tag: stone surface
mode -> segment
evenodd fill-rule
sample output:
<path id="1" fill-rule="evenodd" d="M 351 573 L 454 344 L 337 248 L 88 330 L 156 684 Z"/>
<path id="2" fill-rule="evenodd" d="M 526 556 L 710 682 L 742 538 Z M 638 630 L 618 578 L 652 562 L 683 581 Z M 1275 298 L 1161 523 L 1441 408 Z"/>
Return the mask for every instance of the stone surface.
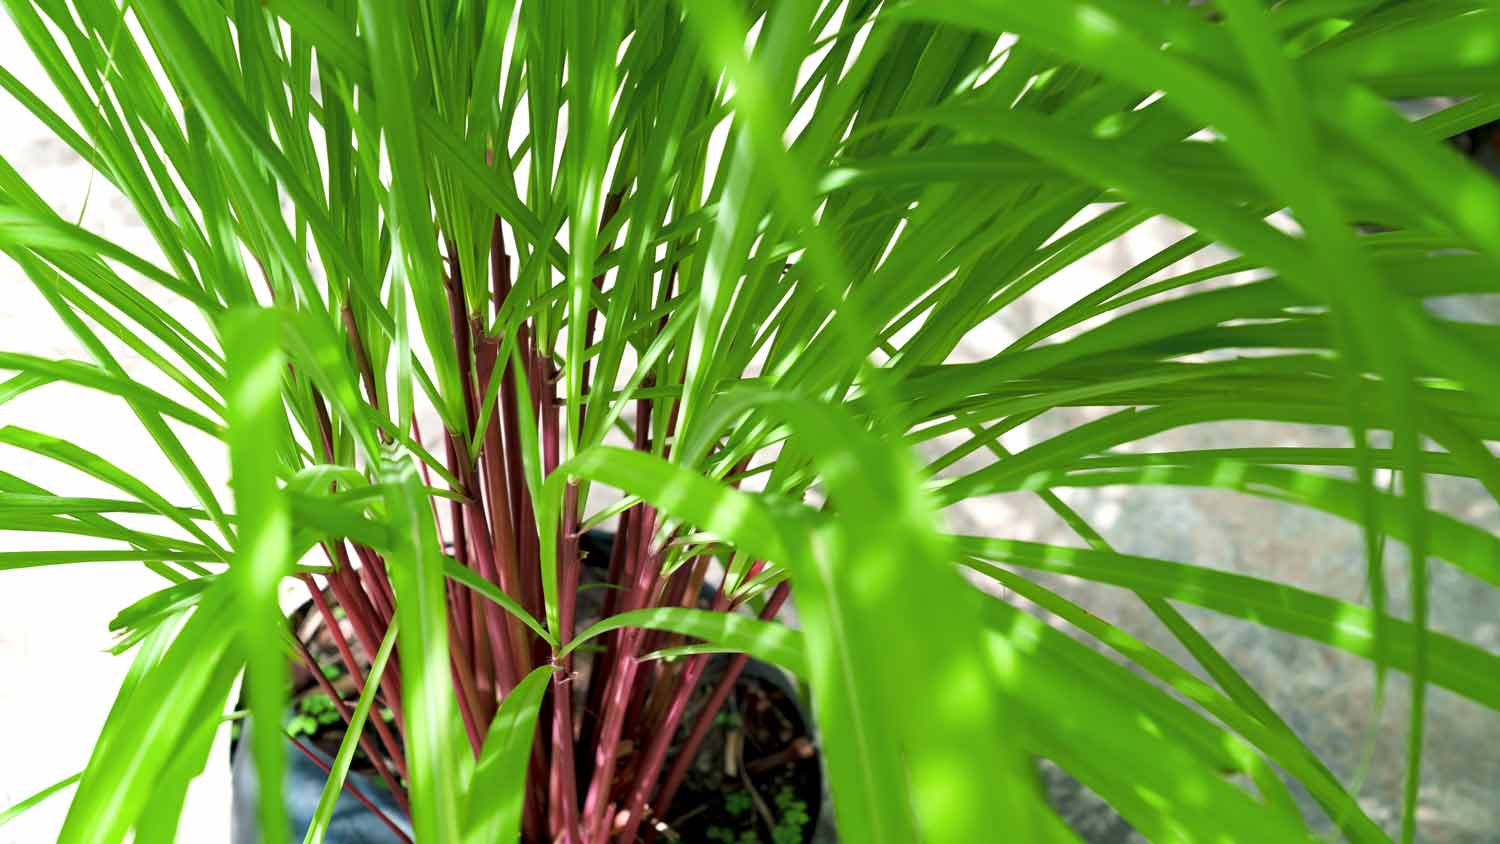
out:
<path id="1" fill-rule="evenodd" d="M 1216 490 L 1110 487 L 1059 491 L 1061 496 L 1122 552 L 1196 564 L 1283 582 L 1348 601 L 1365 601 L 1365 557 L 1360 529 L 1342 519 L 1270 500 Z M 1395 836 L 1400 826 L 1410 690 L 1403 674 L 1388 675 L 1383 709 L 1375 708 L 1375 672 L 1365 661 L 1344 652 L 1204 610 L 1177 605 L 1346 784 L 1353 782 L 1363 754 L 1371 754 L 1358 799 L 1370 817 Z M 1500 841 L 1500 714 L 1440 689 L 1429 687 L 1418 821 L 1423 844 L 1495 844 Z M 1077 264 L 965 340 L 959 356 L 972 360 L 988 355 L 1100 282 L 1187 233 L 1175 223 L 1155 221 Z M 1431 565 L 1431 627 L 1493 652 L 1500 647 L 1500 592 L 1435 558 Z M 1076 535 L 1032 495 L 1010 494 L 970 502 L 948 513 L 956 531 L 1081 546 Z M 1204 449 L 1237 446 L 1345 446 L 1349 436 L 1337 428 L 1239 422 L 1193 426 L 1148 439 L 1132 450 Z M 1123 590 L 1042 574 L 1036 579 L 1192 668 L 1192 659 L 1137 598 Z M 1046 781 L 1067 818 L 1095 844 L 1131 841 L 1106 805 L 1053 770 Z M 1500 529 L 1500 508 L 1477 482 L 1431 478 L 1428 496 L 1438 509 L 1493 530 Z M 1066 409 L 1042 417 L 1002 439 L 1016 451 L 1102 414 Z M 1391 544 L 1386 567 L 1391 613 L 1408 616 L 1408 569 L 1402 547 Z M 1446 301 L 1436 307 L 1445 318 L 1495 320 L 1500 312 L 1492 301 Z M 1172 267 L 1167 275 L 1203 266 L 1226 256 L 1211 251 Z M 1326 821 L 1306 794 L 1297 795 L 1309 817 L 1326 829 Z"/>

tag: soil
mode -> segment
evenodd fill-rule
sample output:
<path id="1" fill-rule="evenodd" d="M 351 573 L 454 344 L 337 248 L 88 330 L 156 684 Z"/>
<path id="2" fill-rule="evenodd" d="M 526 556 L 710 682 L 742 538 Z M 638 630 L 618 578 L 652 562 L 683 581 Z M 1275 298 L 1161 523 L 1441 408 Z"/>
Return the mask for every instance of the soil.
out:
<path id="1" fill-rule="evenodd" d="M 750 672 L 742 674 L 725 707 L 706 738 L 666 818 L 660 820 L 658 842 L 721 842 L 737 844 L 804 844 L 811 840 L 822 805 L 822 777 L 815 748 L 798 706 L 781 686 Z M 684 721 L 692 724 L 720 671 L 710 670 Z"/>

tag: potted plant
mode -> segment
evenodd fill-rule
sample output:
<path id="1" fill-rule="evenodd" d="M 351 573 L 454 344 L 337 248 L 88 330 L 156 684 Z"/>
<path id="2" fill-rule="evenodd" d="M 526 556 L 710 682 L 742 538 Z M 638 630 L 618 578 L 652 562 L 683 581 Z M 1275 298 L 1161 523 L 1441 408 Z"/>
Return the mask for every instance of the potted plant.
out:
<path id="1" fill-rule="evenodd" d="M 1427 500 L 1428 477 L 1470 478 L 1496 492 L 1493 326 L 1435 317 L 1428 298 L 1494 292 L 1500 249 L 1500 190 L 1441 140 L 1496 118 L 1497 14 L 1485 2 L 1167 3 L 1118 0 L 861 2 L 233 2 L 5 0 L 13 22 L 51 77 L 68 117 L 4 72 L 0 83 L 132 202 L 161 253 L 145 257 L 57 215 L 10 164 L 0 167 L 0 244 L 74 333 L 89 361 L 0 353 L 6 401 L 33 389 L 89 388 L 120 397 L 120 423 L 144 426 L 193 499 L 169 496 L 120 470 L 108 451 L 7 425 L 0 442 L 69 465 L 118 491 L 86 498 L 0 473 L 0 527 L 91 538 L 90 550 L 0 551 L 0 568 L 137 560 L 165 582 L 115 619 L 131 669 L 82 773 L 17 808 L 77 782 L 61 844 L 172 841 L 185 793 L 226 721 L 247 723 L 235 758 L 254 768 L 253 837 L 334 841 L 333 818 L 374 818 L 395 841 L 602 844 L 648 840 L 811 841 L 827 808 L 847 842 L 1077 841 L 1043 795 L 1037 759 L 1069 773 L 1153 841 L 1414 840 L 1427 686 L 1500 709 L 1499 657 L 1430 628 L 1428 565 L 1453 566 L 1493 586 L 1500 539 Z M 1368 607 L 1265 579 L 1118 552 L 1056 489 L 1164 484 L 1220 488 L 1294 503 L 1359 522 L 1368 546 Z M 1194 604 L 1356 654 L 1411 677 L 1411 741 L 1403 813 L 1384 828 L 1176 604 Z M 1192 231 L 976 360 L 959 357 L 959 344 L 1048 280 L 1158 214 Z M 1035 495 L 1078 533 L 1073 546 L 948 533 L 943 510 L 998 492 Z M 1182 426 L 1253 420 L 1344 426 L 1347 448 L 1135 449 Z M 1131 590 L 1197 664 L 1194 670 L 1072 602 L 1038 570 Z M 1094 415 L 1014 450 L 1002 436 L 1070 407 Z M 1391 611 L 1385 548 L 1406 547 L 1409 617 Z M 1464 97 L 1417 123 L 1401 118 L 1391 99 Z M 320 796 L 302 821 L 291 791 L 311 759 Z M 680 801 L 707 744 L 722 748 L 688 808 Z M 1216 243 L 1238 254 L 1187 273 L 1173 268 Z M 230 491 L 215 490 L 198 463 L 228 454 Z M 744 680 L 751 658 L 799 680 Z M 288 583 L 309 603 L 289 620 L 281 600 Z M 149 363 L 149 378 L 120 364 L 120 347 Z"/>

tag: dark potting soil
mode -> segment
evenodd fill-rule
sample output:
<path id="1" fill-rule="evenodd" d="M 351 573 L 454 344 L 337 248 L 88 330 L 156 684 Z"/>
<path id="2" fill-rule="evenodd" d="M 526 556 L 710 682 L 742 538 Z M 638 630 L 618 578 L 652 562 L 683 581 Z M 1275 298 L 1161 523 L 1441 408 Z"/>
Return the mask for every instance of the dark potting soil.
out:
<path id="1" fill-rule="evenodd" d="M 796 702 L 789 698 L 784 687 L 756 674 L 742 674 L 724 708 L 707 735 L 666 817 L 654 819 L 658 841 L 692 843 L 719 842 L 726 844 L 805 844 L 811 840 L 821 807 L 822 781 L 815 746 Z M 685 723 L 693 724 L 719 674 L 712 670 L 691 704 Z"/>

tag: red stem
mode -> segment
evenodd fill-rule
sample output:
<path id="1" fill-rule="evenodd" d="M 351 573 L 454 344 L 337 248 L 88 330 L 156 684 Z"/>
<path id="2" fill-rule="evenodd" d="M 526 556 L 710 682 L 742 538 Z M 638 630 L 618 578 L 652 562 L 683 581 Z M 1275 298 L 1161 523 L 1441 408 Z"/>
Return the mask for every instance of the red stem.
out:
<path id="1" fill-rule="evenodd" d="M 482 576 L 499 586 L 502 591 L 514 598 L 520 593 L 514 572 L 500 565 L 495 556 L 495 544 L 490 531 L 473 466 L 465 461 L 461 475 L 468 498 L 462 508 L 468 528 L 471 555 L 478 563 L 478 569 Z M 487 620 L 499 633 L 498 640 L 492 635 L 491 650 L 505 649 L 496 658 L 497 678 L 500 682 L 499 691 L 503 694 L 509 692 L 527 672 L 532 664 L 529 648 L 529 635 L 517 618 L 486 599 L 481 598 L 484 602 Z"/>
<path id="2" fill-rule="evenodd" d="M 477 405 L 474 393 L 473 348 L 461 271 L 455 245 L 449 239 L 448 246 L 450 272 L 446 281 L 451 329 L 454 340 L 458 366 L 463 385 L 462 395 L 467 425 L 465 433 L 472 434 L 477 423 Z"/>
<path id="3" fill-rule="evenodd" d="M 387 628 L 395 613 L 393 596 L 388 595 L 379 575 L 364 554 L 359 554 L 359 546 L 355 546 L 357 555 L 361 556 L 361 566 L 354 568 L 362 590 L 369 600 L 382 629 Z M 347 552 L 343 552 L 343 558 L 348 559 Z"/>
<path id="4" fill-rule="evenodd" d="M 343 543 L 336 543 L 334 547 L 334 570 L 326 579 L 335 598 L 343 609 L 354 630 L 356 643 L 360 644 L 368 655 L 373 655 L 384 636 L 385 626 L 376 624 L 362 590 L 354 577 Z M 404 724 L 404 714 L 401 707 L 398 654 L 392 654 L 392 669 L 383 673 L 380 683 L 388 702 L 400 724 Z M 330 610 L 324 617 L 336 642 L 344 637 Z M 315 602 L 322 600 L 322 594 L 314 589 L 313 598 Z"/>
<path id="5" fill-rule="evenodd" d="M 330 559 L 334 570 L 328 578 L 329 583 L 354 628 L 357 639 L 362 640 L 367 653 L 372 655 L 383 637 L 388 621 L 381 619 L 370 603 L 360 579 L 355 576 L 344 544 L 341 540 L 333 545 L 334 557 Z M 333 441 L 330 422 L 323 399 L 317 390 L 313 388 L 312 395 L 325 461 L 334 463 Z M 385 675 L 395 683 L 395 671 Z M 322 595 L 314 594 L 316 601 Z M 329 546 L 324 545 L 325 555 Z M 393 710 L 399 711 L 393 704 Z"/>
<path id="6" fill-rule="evenodd" d="M 384 636 L 384 627 L 374 617 L 374 612 L 353 573 L 342 545 L 334 547 L 339 561 L 327 578 L 328 584 L 352 625 L 355 635 L 354 640 L 364 648 L 366 655 L 373 655 Z"/>
<path id="7" fill-rule="evenodd" d="M 488 704 L 486 713 L 481 719 L 486 724 L 492 719 L 499 700 L 497 689 L 497 681 L 494 674 L 494 659 L 482 615 L 471 611 L 468 621 L 469 629 L 466 635 L 471 644 L 472 651 L 469 655 L 477 691 L 483 701 Z M 466 598 L 471 601 L 485 600 L 484 598 L 466 594 Z"/>
<path id="8" fill-rule="evenodd" d="M 486 507 L 492 542 L 490 552 L 495 564 L 501 588 L 524 605 L 528 603 L 526 593 L 527 586 L 521 577 L 518 562 L 518 547 L 508 482 L 506 477 L 499 414 L 492 414 L 483 434 L 483 444 L 480 451 L 478 484 Z M 497 341 L 486 340 L 481 343 L 478 365 L 480 384 L 487 388 L 493 378 L 502 376 L 496 370 Z M 531 638 L 526 630 L 512 626 L 516 635 L 528 642 Z M 526 665 L 538 664 L 540 655 L 534 651 Z M 477 331 L 479 327 L 476 319 L 472 327 Z"/>
<path id="9" fill-rule="evenodd" d="M 473 568 L 461 502 L 455 499 L 449 499 L 449 506 L 453 556 L 460 566 L 467 568 Z M 472 627 L 470 614 L 472 607 L 469 600 L 468 592 L 449 580 L 448 592 L 459 627 L 465 640 Z M 450 466 L 456 462 L 451 440 L 445 440 Z"/>
<path id="10" fill-rule="evenodd" d="M 320 442 L 326 463 L 333 463 L 334 445 L 332 440 L 331 421 L 324 401 L 315 386 L 310 386 L 316 419 L 319 431 Z"/>
<path id="11" fill-rule="evenodd" d="M 428 500 L 438 535 L 440 545 L 443 545 L 442 532 L 442 524 L 437 496 L 428 495 Z M 430 488 L 435 488 L 430 468 L 425 460 L 417 460 L 418 466 L 424 485 Z M 411 435 L 414 441 L 422 444 L 423 436 L 416 416 L 414 413 L 410 421 Z"/>
<path id="12" fill-rule="evenodd" d="M 604 709 L 604 695 L 611 676 L 611 669 L 617 634 L 606 634 L 607 648 L 593 657 L 588 694 L 582 716 L 579 745 L 580 749 L 593 747 L 599 726 L 599 715 Z M 640 515 L 641 505 L 626 510 L 622 515 L 611 548 L 607 584 L 622 584 L 628 550 L 631 546 L 632 526 Z M 607 618 L 615 613 L 619 589 L 605 589 L 600 618 Z M 592 760 L 583 753 L 582 776 L 592 777 Z"/>
<path id="13" fill-rule="evenodd" d="M 505 449 L 496 453 L 503 463 L 506 486 L 509 490 L 509 522 L 513 527 L 522 605 L 537 618 L 543 615 L 539 574 L 535 565 L 528 565 L 527 543 L 535 544 L 535 531 L 530 528 L 529 492 L 525 486 L 521 455 L 514 374 L 510 372 L 511 361 L 497 361 L 501 380 L 498 418 L 504 434 Z M 523 813 L 524 840 L 533 841 L 540 838 L 545 827 L 547 811 L 545 804 L 546 790 L 537 786 L 544 781 L 546 769 L 540 742 L 534 741 Z M 493 307 L 497 317 L 512 288 L 510 259 L 506 249 L 502 221 L 498 215 L 493 220 L 490 255 Z M 516 342 L 523 358 L 530 353 L 528 333 L 523 322 L 517 329 Z M 534 643 L 534 663 L 546 658 L 545 644 L 538 637 Z"/>
<path id="14" fill-rule="evenodd" d="M 472 597 L 470 590 L 450 580 L 446 582 L 447 602 L 450 609 L 450 620 L 453 638 L 457 645 L 462 648 L 466 658 L 466 671 L 475 678 L 476 687 L 480 685 L 477 678 L 479 667 L 476 663 L 475 647 L 476 641 L 484 638 L 482 633 L 476 637 L 473 624 Z"/>
<path id="15" fill-rule="evenodd" d="M 520 600 L 528 613 L 538 618 L 542 615 L 540 571 L 537 566 L 537 539 L 531 514 L 531 494 L 525 483 L 525 470 L 520 459 L 520 426 L 517 411 L 516 384 L 509 360 L 499 362 L 499 416 L 505 437 L 504 463 L 505 483 L 510 491 L 510 522 L 516 530 L 516 561 L 520 582 Z M 547 770 L 543 741 L 532 742 L 526 796 L 522 825 L 526 841 L 540 840 L 547 823 L 547 790 L 533 786 L 546 782 Z M 505 250 L 505 230 L 497 215 L 490 233 L 489 265 L 496 319 L 511 290 L 510 257 Z M 522 365 L 528 367 L 531 359 L 531 338 L 524 322 L 516 326 L 516 345 Z M 537 639 L 532 646 L 535 664 L 547 658 L 546 644 Z M 543 708 L 538 729 L 539 735 L 550 736 L 550 727 L 547 723 L 547 709 Z"/>
<path id="16" fill-rule="evenodd" d="M 458 691 L 457 697 L 461 718 L 476 759 L 480 753 L 483 741 L 480 718 L 481 706 L 476 693 L 468 652 L 454 636 L 450 661 L 454 684 Z M 449 623 L 451 632 L 455 623 L 454 619 L 450 616 Z"/>
<path id="17" fill-rule="evenodd" d="M 449 465 L 459 480 L 467 500 L 454 506 L 454 516 L 457 521 L 461 510 L 470 543 L 468 547 L 469 556 L 479 574 L 514 596 L 514 586 L 496 564 L 489 525 L 485 521 L 480 488 L 473 462 L 469 458 L 467 437 L 450 432 L 448 439 Z M 463 432 L 471 436 L 477 427 L 479 397 L 473 363 L 473 339 L 456 245 L 448 241 L 450 272 L 446 281 L 451 329 L 461 381 L 466 425 Z M 528 661 L 523 651 L 524 635 L 516 621 L 491 602 L 485 601 L 484 613 L 491 630 L 491 651 L 500 693 L 508 693 L 524 674 Z"/>
<path id="18" fill-rule="evenodd" d="M 368 574 L 368 579 L 373 582 L 372 595 L 376 595 L 388 611 L 387 621 L 395 615 L 395 597 L 383 559 L 379 554 L 364 546 L 351 543 L 356 555 L 362 560 L 360 570 L 362 577 Z"/>
<path id="19" fill-rule="evenodd" d="M 381 407 L 375 374 L 352 311 L 348 305 L 346 295 L 346 303 L 341 309 L 341 313 L 365 390 L 372 406 L 378 411 Z"/>
<path id="20" fill-rule="evenodd" d="M 562 660 L 554 677 L 553 696 L 554 704 L 552 730 L 553 745 L 552 766 L 553 803 L 556 807 L 562 840 L 570 844 L 579 844 L 578 788 L 574 760 L 574 743 L 572 709 L 572 655 Z M 578 579 L 578 545 L 577 541 L 578 493 L 576 484 L 568 484 L 564 493 L 563 533 L 559 559 L 559 639 L 565 643 L 572 639 Z"/>
<path id="21" fill-rule="evenodd" d="M 514 377 L 502 381 L 502 399 L 506 401 L 505 440 L 507 444 L 508 482 L 515 493 L 512 497 L 513 523 L 517 526 L 518 572 L 522 587 L 523 605 L 536 617 L 544 616 L 544 598 L 540 578 L 540 551 L 530 490 L 526 483 L 518 415 L 518 401 L 529 401 L 532 408 L 538 405 L 534 395 L 518 396 Z M 532 389 L 536 388 L 539 379 L 536 358 L 530 346 L 530 332 L 524 324 L 518 328 L 517 343 L 522 350 L 521 361 Z M 545 652 L 538 643 L 539 654 Z"/>
<path id="22" fill-rule="evenodd" d="M 605 714 L 603 727 L 595 746 L 595 765 L 584 809 L 585 818 L 590 830 L 602 830 L 607 822 L 608 799 L 612 788 L 626 714 L 630 707 L 635 677 L 640 664 L 636 657 L 643 632 L 635 628 L 622 629 L 603 705 Z M 637 563 L 637 584 L 625 606 L 625 610 L 633 609 L 638 605 L 633 596 L 647 592 L 641 581 L 651 580 L 655 554 Z M 637 546 L 639 554 L 650 535 L 651 513 L 647 508 L 641 535 L 645 538 Z"/>

